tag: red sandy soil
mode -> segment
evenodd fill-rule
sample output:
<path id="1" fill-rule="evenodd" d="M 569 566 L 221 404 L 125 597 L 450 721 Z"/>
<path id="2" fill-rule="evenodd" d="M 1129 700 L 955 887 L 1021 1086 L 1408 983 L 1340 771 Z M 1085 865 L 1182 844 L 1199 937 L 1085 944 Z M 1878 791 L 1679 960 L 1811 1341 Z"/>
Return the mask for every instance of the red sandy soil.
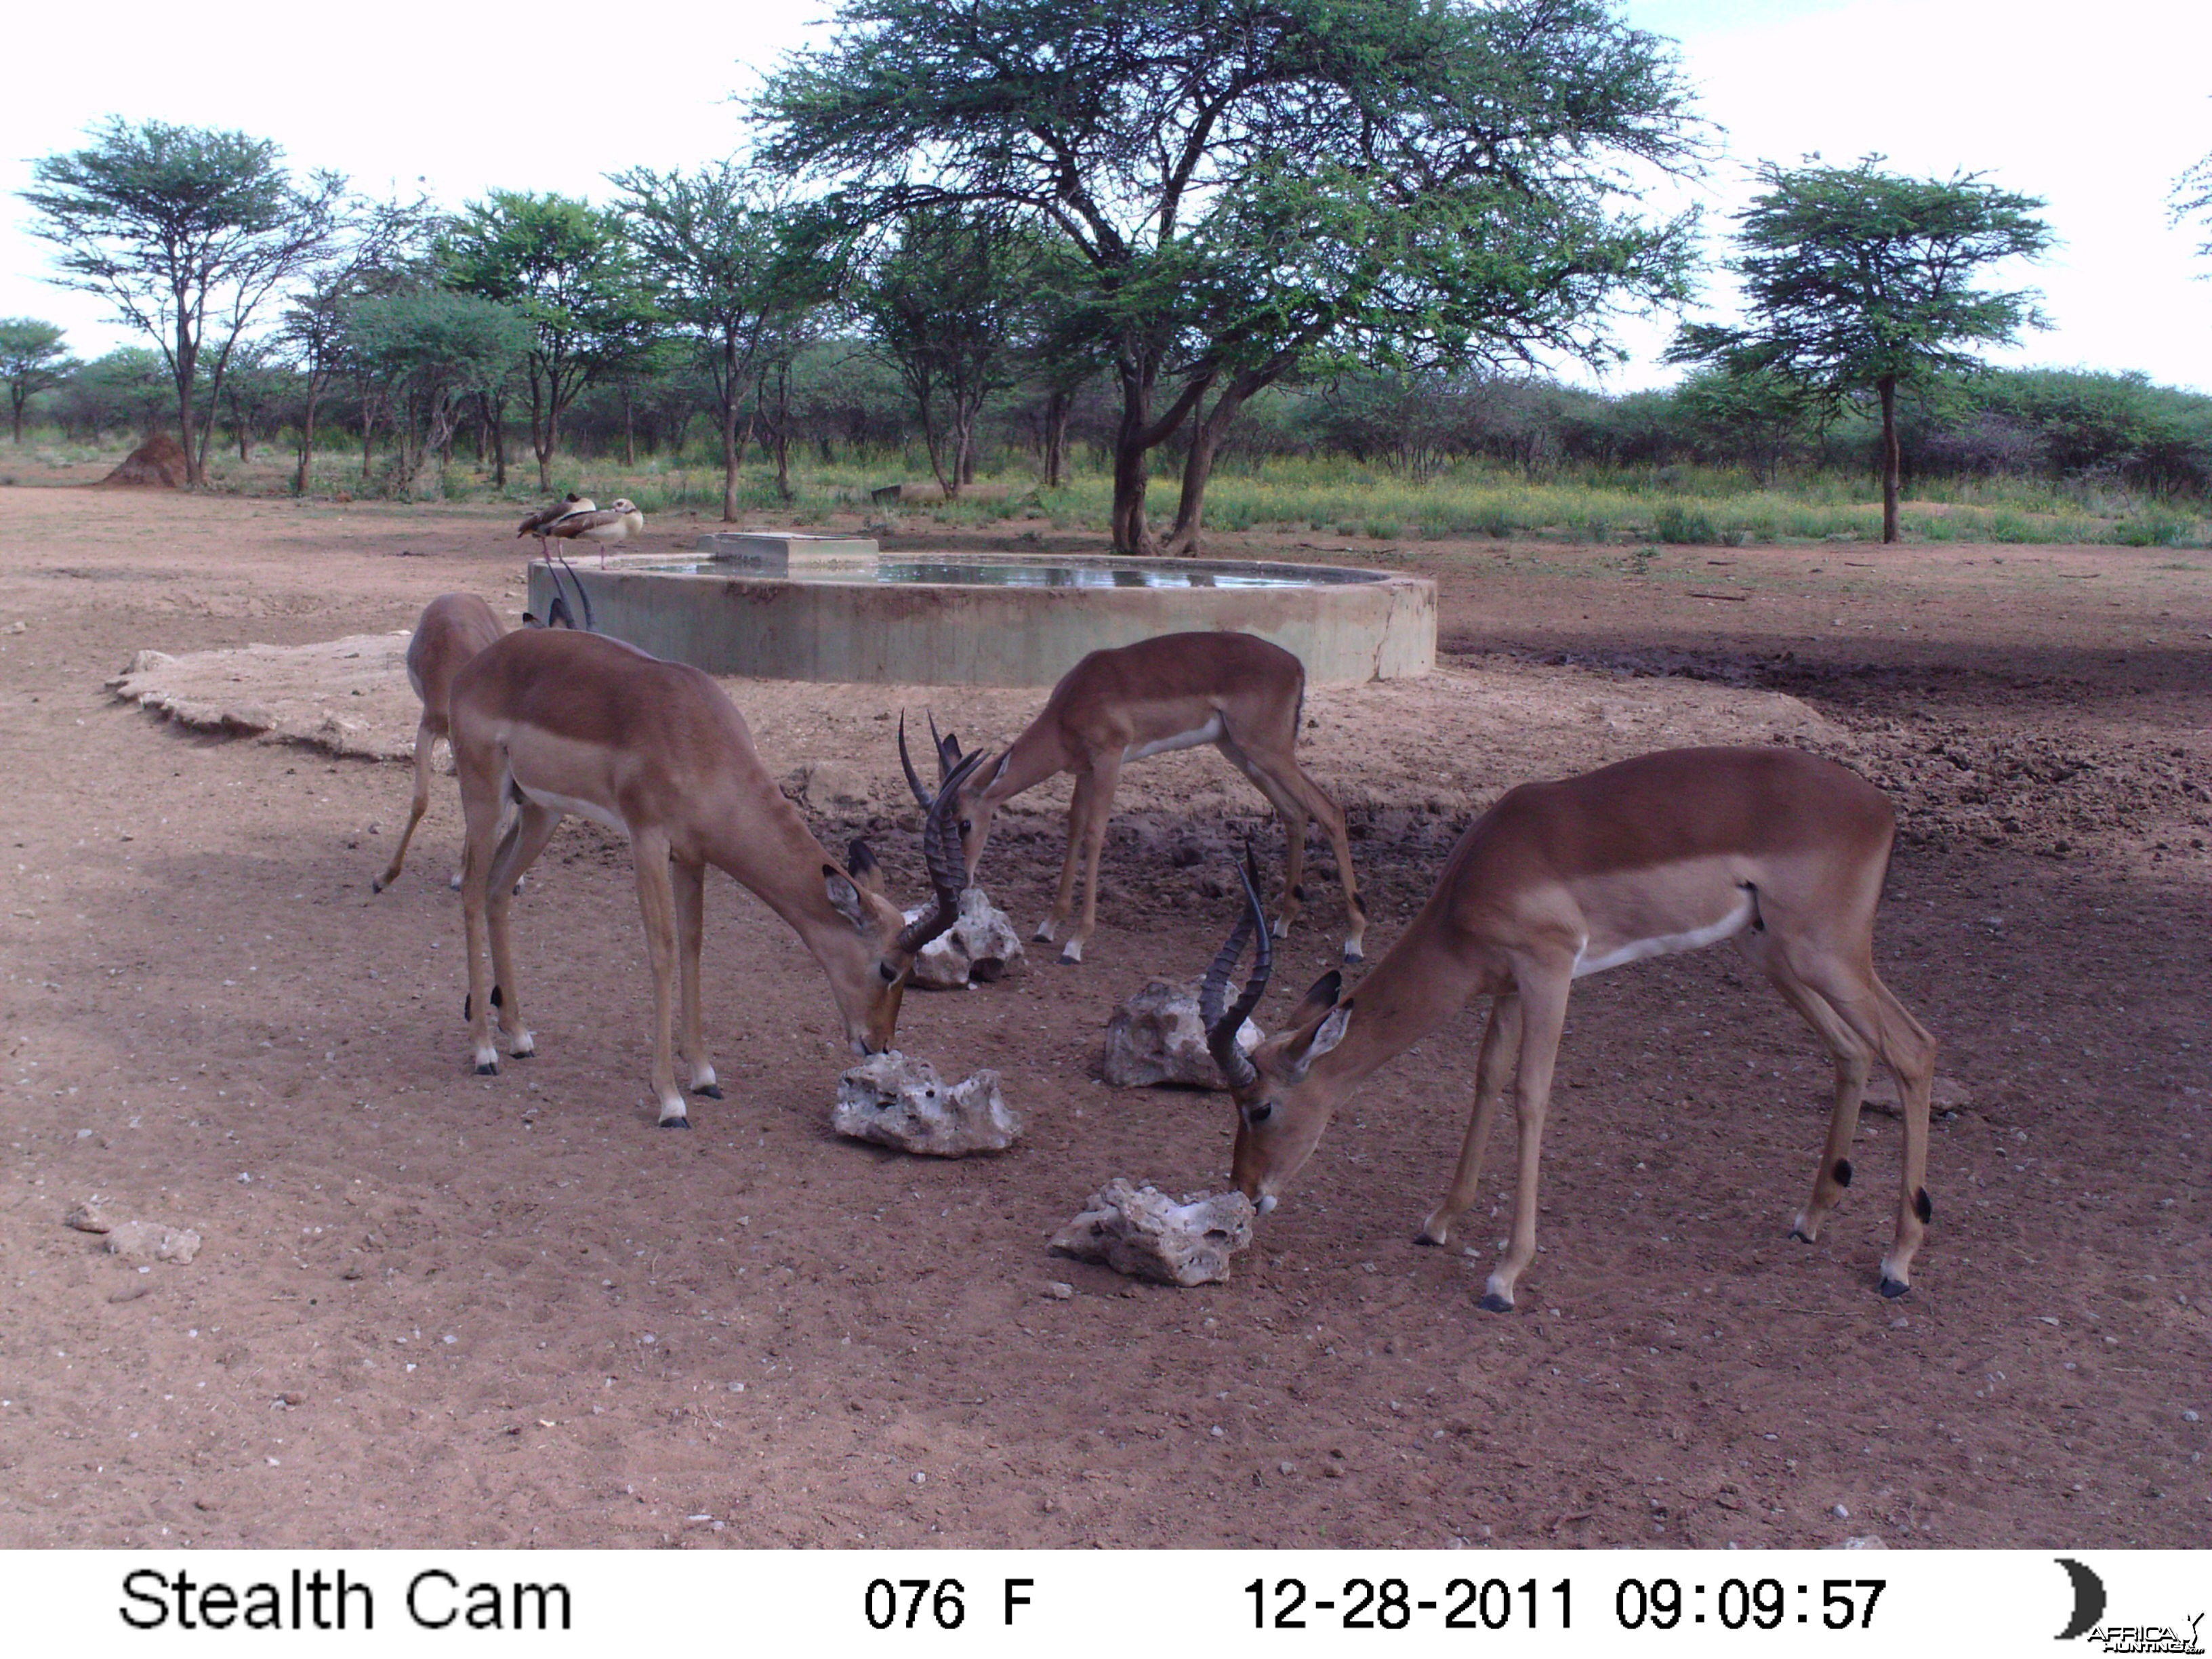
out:
<path id="1" fill-rule="evenodd" d="M 1716 728 L 1762 741 L 1794 697 L 1814 714 L 1792 740 L 1837 753 L 1893 792 L 1905 825 L 1879 939 L 1881 972 L 1938 1036 L 1959 1107 L 1933 1133 L 1934 1231 L 1902 1303 L 1875 1295 L 1898 1148 L 1893 1119 L 1865 1118 L 1860 1183 L 1818 1247 L 1786 1241 L 1824 1131 L 1826 1063 L 1797 1020 L 1725 950 L 1626 968 L 1579 985 L 1547 1146 L 1540 1255 L 1509 1317 L 1474 1309 L 1491 1254 L 1415 1249 L 1412 1235 L 1448 1179 L 1470 1096 L 1477 1009 L 1378 1075 L 1341 1113 L 1304 1179 L 1222 1285 L 1174 1291 L 1046 1255 L 1042 1241 L 1111 1175 L 1218 1188 L 1231 1125 L 1224 1096 L 1103 1088 L 1097 1054 L 1113 1005 L 1151 976 L 1194 976 L 1229 925 L 1213 850 L 1260 816 L 1255 795 L 1138 786 L 1115 837 L 1090 961 L 907 1004 L 901 1040 L 952 1075 L 995 1066 L 1030 1133 L 1002 1158 L 932 1164 L 836 1139 L 825 1122 L 843 1052 L 819 970 L 763 908 L 718 880 L 708 902 L 708 1024 L 729 1099 L 696 1103 L 690 1136 L 655 1133 L 646 1085 L 647 981 L 626 849 L 589 826 L 564 826 L 517 910 L 525 982 L 544 1057 L 486 1080 L 465 1074 L 451 783 L 444 782 L 398 888 L 371 898 L 409 787 L 402 766 L 183 728 L 105 690 L 128 656 L 404 629 L 428 596 L 462 586 L 516 603 L 512 513 L 0 489 L 0 682 L 9 795 L 0 848 L 0 1545 L 1750 1545 L 2197 1546 L 2212 1525 L 2207 1317 L 2208 955 L 2212 555 L 2154 550 L 1810 546 L 1719 550 L 1222 538 L 1215 551 L 1358 560 L 1437 576 L 1449 673 L 1426 691 L 1329 692 L 1308 763 L 1352 803 L 1376 949 L 1401 930 L 1470 813 L 1510 782 Z M 756 688 L 763 750 L 779 777 L 831 757 L 889 780 L 885 688 Z M 1056 823 L 1031 815 L 993 845 L 985 880 L 1024 925 L 1042 907 L 1060 857 Z M 198 1231 L 198 1258 L 139 1273 L 61 1217 L 94 1194 L 113 1212 Z M 1319 842 L 1314 892 L 1261 1023 L 1328 965 L 1340 914 Z M 921 890 L 910 809 L 880 793 L 865 817 L 902 895 Z M 965 729 L 1010 731 L 1024 702 L 925 694 Z M 1511 1170 L 1510 1129 L 1492 1147 L 1492 1202 Z"/>

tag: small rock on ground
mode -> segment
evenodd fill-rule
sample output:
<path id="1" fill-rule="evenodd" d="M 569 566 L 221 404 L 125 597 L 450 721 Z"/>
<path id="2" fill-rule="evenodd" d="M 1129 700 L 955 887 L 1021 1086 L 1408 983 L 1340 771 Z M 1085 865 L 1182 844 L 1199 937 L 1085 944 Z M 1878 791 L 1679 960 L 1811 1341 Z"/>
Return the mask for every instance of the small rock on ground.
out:
<path id="1" fill-rule="evenodd" d="M 1106 1032 L 1101 1076 L 1110 1087 L 1133 1087 L 1169 1085 L 1217 1090 L 1226 1086 L 1207 1044 L 1195 986 L 1176 986 L 1156 979 L 1123 1002 L 1110 1018 Z M 1248 1019 L 1238 1031 L 1239 1046 L 1248 1053 L 1263 1038 L 1261 1030 Z"/>
<path id="2" fill-rule="evenodd" d="M 893 1051 L 873 1056 L 842 1074 L 830 1124 L 836 1133 L 927 1156 L 958 1157 L 978 1152 L 999 1152 L 1012 1146 L 1021 1133 L 1021 1121 L 1004 1103 L 996 1071 L 981 1070 L 957 1085 L 945 1086 L 932 1063 Z"/>
<path id="3" fill-rule="evenodd" d="M 168 1261 L 179 1266 L 191 1262 L 202 1242 L 196 1231 L 173 1229 L 159 1224 L 133 1220 L 117 1224 L 106 1235 L 108 1252 L 140 1262 Z"/>
<path id="4" fill-rule="evenodd" d="M 1089 1199 L 1083 1212 L 1051 1239 L 1049 1248 L 1055 1254 L 1103 1263 L 1122 1274 L 1185 1287 L 1227 1279 L 1231 1255 L 1251 1243 L 1254 1209 L 1242 1194 L 1192 1194 L 1176 1201 L 1149 1185 L 1141 1188 L 1117 1176 Z"/>

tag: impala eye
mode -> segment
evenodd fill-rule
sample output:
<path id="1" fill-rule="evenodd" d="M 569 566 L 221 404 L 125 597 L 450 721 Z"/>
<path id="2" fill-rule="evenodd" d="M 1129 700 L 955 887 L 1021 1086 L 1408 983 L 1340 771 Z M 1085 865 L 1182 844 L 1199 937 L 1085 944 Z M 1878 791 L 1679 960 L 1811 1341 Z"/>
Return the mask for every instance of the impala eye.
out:
<path id="1" fill-rule="evenodd" d="M 1270 1120 L 1275 1109 L 1272 1103 L 1262 1102 L 1249 1109 L 1247 1115 L 1247 1121 L 1255 1127 L 1265 1123 Z"/>
<path id="2" fill-rule="evenodd" d="M 959 832 L 963 836 L 971 833 L 973 827 L 971 820 L 963 818 L 959 824 Z"/>
<path id="3" fill-rule="evenodd" d="M 878 960 L 878 973 L 884 983 L 889 984 L 896 982 L 898 977 L 898 973 L 888 962 Z"/>

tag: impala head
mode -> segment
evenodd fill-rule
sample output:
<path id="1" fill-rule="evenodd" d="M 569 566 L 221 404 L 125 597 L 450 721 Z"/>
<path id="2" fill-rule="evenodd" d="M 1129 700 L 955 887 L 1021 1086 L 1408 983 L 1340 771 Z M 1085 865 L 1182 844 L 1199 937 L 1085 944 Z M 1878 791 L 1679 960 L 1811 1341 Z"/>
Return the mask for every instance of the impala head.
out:
<path id="1" fill-rule="evenodd" d="M 927 811 L 948 795 L 954 800 L 948 817 L 955 833 L 966 881 L 972 882 L 988 834 L 996 804 L 988 797 L 988 788 L 1003 769 L 1009 756 L 1001 754 L 994 763 L 985 764 L 983 751 L 974 751 L 963 757 L 954 733 L 938 734 L 932 714 L 929 724 L 937 754 L 939 787 L 934 796 L 925 787 L 907 750 L 902 713 L 899 732 L 899 747 L 902 766 L 914 796 Z"/>
<path id="2" fill-rule="evenodd" d="M 1211 1050 L 1231 1093 L 1238 1114 L 1232 1158 L 1234 1183 L 1264 1214 L 1311 1154 L 1346 1088 L 1308 1076 L 1311 1064 L 1341 1042 L 1352 1018 L 1352 1003 L 1341 998 L 1342 976 L 1334 969 L 1318 981 L 1291 1014 L 1289 1026 L 1246 1054 L 1238 1046 L 1236 1035 L 1264 994 L 1272 969 L 1272 933 L 1259 893 L 1255 860 L 1249 845 L 1239 872 L 1247 907 L 1202 982 L 1199 1003 Z M 1258 939 L 1254 971 L 1236 1002 L 1224 1009 L 1229 979 L 1249 938 Z"/>
<path id="3" fill-rule="evenodd" d="M 950 823 L 957 787 L 981 757 L 975 755 L 957 768 L 925 820 L 921 843 L 934 894 L 933 908 L 909 924 L 884 892 L 882 868 L 864 841 L 854 840 L 848 852 L 848 870 L 824 863 L 822 871 L 827 900 L 852 931 L 823 954 L 835 995 L 846 1020 L 848 1039 L 860 1054 L 880 1053 L 891 1048 L 902 997 L 913 963 L 925 947 L 955 923 L 966 878 Z"/>

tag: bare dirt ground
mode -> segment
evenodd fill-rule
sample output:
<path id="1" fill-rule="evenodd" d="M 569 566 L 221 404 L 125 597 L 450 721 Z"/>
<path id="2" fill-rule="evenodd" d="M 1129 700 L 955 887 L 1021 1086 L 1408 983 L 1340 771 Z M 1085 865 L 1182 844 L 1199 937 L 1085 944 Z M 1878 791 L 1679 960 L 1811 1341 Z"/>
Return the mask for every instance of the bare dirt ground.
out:
<path id="1" fill-rule="evenodd" d="M 2165 550 L 1818 547 L 1666 550 L 1222 538 L 1222 550 L 1402 564 L 1441 581 L 1447 671 L 1426 684 L 1316 693 L 1307 763 L 1352 804 L 1378 948 L 1401 928 L 1468 816 L 1509 783 L 1679 741 L 1783 739 L 1836 753 L 1893 792 L 1905 828 L 1880 934 L 1882 972 L 1937 1036 L 1960 1108 L 1934 1132 L 1935 1230 L 1903 1303 L 1873 1292 L 1890 1220 L 1897 1125 L 1868 1115 L 1861 1185 L 1817 1248 L 1785 1241 L 1823 1133 L 1826 1067 L 1808 1032 L 1724 950 L 1628 968 L 1579 986 L 1547 1146 L 1543 1245 L 1514 1316 L 1474 1310 L 1488 1257 L 1413 1248 L 1464 1127 L 1479 1010 L 1369 1084 L 1226 1285 L 1177 1292 L 1045 1255 L 1043 1238 L 1116 1173 L 1184 1191 L 1219 1185 L 1231 1123 L 1224 1096 L 1106 1090 L 1095 1075 L 1107 1015 L 1148 976 L 1194 976 L 1230 923 L 1216 857 L 1261 806 L 1209 755 L 1169 757 L 1127 774 L 1090 963 L 907 1003 L 901 1040 L 951 1074 L 995 1066 L 1030 1133 L 1002 1158 L 934 1164 L 835 1139 L 824 1124 L 843 1054 L 819 971 L 761 906 L 719 881 L 709 901 L 708 1010 L 728 1100 L 697 1103 L 690 1136 L 654 1133 L 646 1085 L 647 978 L 626 849 L 588 825 L 563 827 L 517 915 L 540 1058 L 489 1080 L 464 1074 L 452 787 L 444 783 L 398 887 L 369 896 L 404 810 L 407 706 L 373 665 L 253 695 L 295 743 L 193 729 L 106 689 L 132 653 L 305 644 L 404 629 L 433 593 L 469 586 L 514 612 L 521 563 L 508 513 L 0 489 L 0 732 L 9 784 L 1 845 L 0 1545 L 1619 1545 L 2200 1544 L 2212 1520 L 2204 1413 L 2212 1412 L 2206 960 L 2212 910 L 2212 556 Z M 732 684 L 774 769 L 832 830 L 865 823 L 905 895 L 921 870 L 884 716 L 925 700 L 974 738 L 1018 727 L 1033 695 Z M 1044 810 L 1006 824 L 984 879 L 1024 925 L 1049 896 L 1060 837 Z M 198 1258 L 139 1272 L 61 1218 L 94 1194 L 115 1213 L 198 1231 Z M 1328 965 L 1339 916 L 1321 848 L 1316 889 L 1261 1022 Z"/>

